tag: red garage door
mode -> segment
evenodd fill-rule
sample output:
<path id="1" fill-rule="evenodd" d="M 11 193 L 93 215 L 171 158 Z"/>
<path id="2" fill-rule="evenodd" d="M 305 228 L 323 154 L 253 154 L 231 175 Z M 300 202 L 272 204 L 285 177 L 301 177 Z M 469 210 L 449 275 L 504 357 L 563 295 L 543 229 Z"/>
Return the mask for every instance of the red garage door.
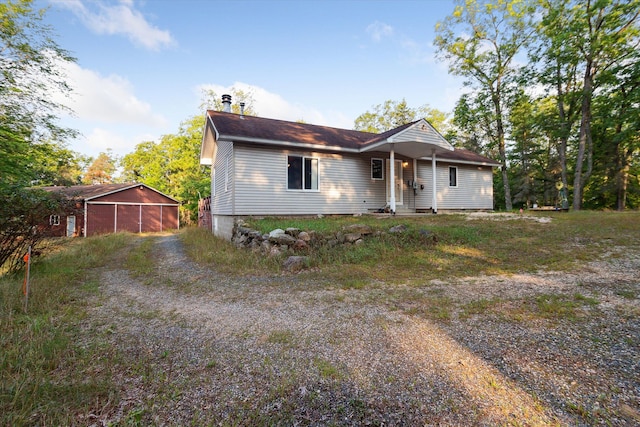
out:
<path id="1" fill-rule="evenodd" d="M 87 236 L 99 234 L 118 232 L 130 232 L 134 233 L 147 232 L 159 232 L 179 228 L 178 215 L 178 206 L 134 204 L 126 203 L 117 203 L 113 204 L 89 204 L 87 214 Z"/>
<path id="2" fill-rule="evenodd" d="M 115 207 L 117 207 L 116 232 L 122 232 L 126 231 L 136 233 L 140 232 L 140 205 L 134 205 L 120 204 Z"/>
<path id="3" fill-rule="evenodd" d="M 91 205 L 87 213 L 87 227 L 86 234 L 88 236 L 97 234 L 112 233 L 114 230 L 115 211 L 116 205 Z"/>

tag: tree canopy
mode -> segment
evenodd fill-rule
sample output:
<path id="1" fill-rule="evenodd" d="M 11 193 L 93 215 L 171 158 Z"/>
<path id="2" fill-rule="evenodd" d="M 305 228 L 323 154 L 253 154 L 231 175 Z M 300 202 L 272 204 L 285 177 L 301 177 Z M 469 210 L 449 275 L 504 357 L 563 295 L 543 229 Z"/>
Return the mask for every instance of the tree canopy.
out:
<path id="1" fill-rule="evenodd" d="M 57 115 L 66 108 L 52 100 L 52 91 L 70 92 L 59 64 L 75 60 L 53 40 L 51 28 L 43 23 L 45 11 L 34 9 L 33 0 L 8 0 L 0 4 L 0 183 L 7 186 L 16 183 L 29 184 L 37 179 L 38 170 L 33 167 L 40 152 L 38 144 L 64 144 L 65 139 L 75 135 L 75 131 L 57 125 Z M 64 157 L 67 153 L 60 153 Z"/>
<path id="2" fill-rule="evenodd" d="M 372 111 L 367 111 L 356 118 L 353 129 L 365 132 L 377 133 L 381 133 L 408 123 L 424 118 L 432 124 L 441 133 L 447 130 L 447 123 L 448 115 L 443 112 L 425 105 L 415 108 L 408 107 L 406 100 L 402 99 L 401 101 L 388 100 L 381 104 L 376 105 L 372 107 Z"/>

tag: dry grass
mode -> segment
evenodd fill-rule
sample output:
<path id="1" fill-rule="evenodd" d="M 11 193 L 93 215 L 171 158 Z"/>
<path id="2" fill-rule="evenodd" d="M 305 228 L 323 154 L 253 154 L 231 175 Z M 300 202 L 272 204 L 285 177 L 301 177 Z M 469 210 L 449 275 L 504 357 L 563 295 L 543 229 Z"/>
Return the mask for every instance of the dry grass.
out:
<path id="1" fill-rule="evenodd" d="M 313 253 L 312 270 L 294 276 L 280 272 L 280 259 L 263 258 L 240 250 L 199 230 L 187 229 L 178 234 L 192 258 L 183 255 L 174 236 L 120 235 L 78 240 L 33 265 L 34 294 L 28 315 L 21 312 L 20 277 L 0 278 L 0 425 L 424 425 L 630 425 L 640 419 L 637 397 L 640 320 L 639 256 L 640 213 L 559 213 L 547 224 L 521 219 L 500 222 L 483 219 L 471 221 L 457 214 L 416 219 L 326 218 L 321 221 L 326 233 L 354 222 L 367 222 L 382 231 L 400 222 L 409 226 L 408 234 L 368 242 L 362 250 Z M 438 244 L 422 247 L 414 235 L 424 228 L 438 235 Z"/>

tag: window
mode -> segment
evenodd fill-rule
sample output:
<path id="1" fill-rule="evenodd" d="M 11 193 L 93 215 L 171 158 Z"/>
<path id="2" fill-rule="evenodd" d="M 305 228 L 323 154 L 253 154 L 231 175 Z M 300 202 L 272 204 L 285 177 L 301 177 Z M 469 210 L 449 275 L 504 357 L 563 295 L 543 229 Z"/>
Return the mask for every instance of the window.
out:
<path id="1" fill-rule="evenodd" d="M 384 163 L 383 159 L 376 158 L 372 158 L 371 161 L 371 179 L 374 180 L 383 180 L 384 176 L 383 172 L 384 170 L 384 166 L 383 168 Z"/>
<path id="2" fill-rule="evenodd" d="M 449 186 L 452 187 L 457 187 L 457 167 L 450 166 L 449 169 Z"/>
<path id="3" fill-rule="evenodd" d="M 49 224 L 53 226 L 57 226 L 60 225 L 60 216 L 58 215 L 50 215 L 49 222 Z"/>
<path id="4" fill-rule="evenodd" d="M 307 190 L 318 191 L 318 159 L 298 156 L 287 156 L 287 188 L 290 190 Z"/>

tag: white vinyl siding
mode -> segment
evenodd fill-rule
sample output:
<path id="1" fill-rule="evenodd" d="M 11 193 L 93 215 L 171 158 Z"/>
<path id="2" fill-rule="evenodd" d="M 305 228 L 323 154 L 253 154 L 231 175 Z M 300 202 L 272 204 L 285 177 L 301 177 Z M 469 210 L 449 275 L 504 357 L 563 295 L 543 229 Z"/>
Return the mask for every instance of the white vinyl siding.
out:
<path id="1" fill-rule="evenodd" d="M 434 145 L 442 148 L 451 149 L 452 147 L 449 142 L 436 131 L 432 126 L 425 122 L 418 122 L 393 138 L 394 142 L 416 141 Z"/>
<path id="2" fill-rule="evenodd" d="M 233 171 L 233 143 L 228 141 L 217 141 L 217 151 L 212 170 L 212 187 L 211 192 L 212 196 L 211 207 L 212 214 L 221 214 L 225 215 L 233 214 L 233 181 L 232 177 Z M 225 191 L 226 187 L 231 191 Z"/>
<path id="3" fill-rule="evenodd" d="M 493 177 L 492 168 L 488 166 L 462 165 L 456 165 L 458 187 L 449 187 L 449 164 L 438 162 L 436 168 L 437 191 L 438 209 L 493 209 Z M 432 173 L 430 160 L 419 160 L 418 165 L 418 185 L 425 185 L 423 190 L 419 189 L 416 198 L 416 209 L 432 209 Z"/>
<path id="4" fill-rule="evenodd" d="M 363 213 L 383 207 L 385 203 L 385 192 L 384 181 L 374 181 L 370 179 L 370 156 L 275 149 L 262 146 L 235 143 L 234 147 L 235 173 L 235 215 L 304 215 L 327 214 L 348 214 Z M 298 156 L 318 159 L 318 191 L 287 191 L 287 156 Z"/>

